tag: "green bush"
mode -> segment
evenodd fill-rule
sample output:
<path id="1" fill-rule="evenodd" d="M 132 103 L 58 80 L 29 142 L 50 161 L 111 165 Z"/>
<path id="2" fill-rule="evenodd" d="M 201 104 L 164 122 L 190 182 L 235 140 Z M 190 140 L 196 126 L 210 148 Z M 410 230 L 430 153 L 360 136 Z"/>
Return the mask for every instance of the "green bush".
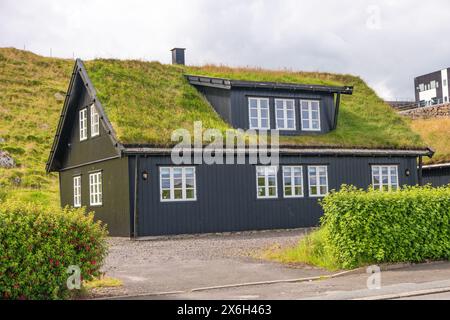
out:
<path id="1" fill-rule="evenodd" d="M 322 200 L 321 204 L 325 213 L 322 219 L 322 228 L 326 228 L 327 243 L 341 267 L 349 268 L 371 263 L 388 262 L 421 262 L 427 260 L 446 259 L 450 258 L 450 186 L 437 188 L 427 187 L 408 187 L 396 192 L 383 192 L 371 190 L 367 191 L 349 186 L 343 186 L 339 192 L 332 192 Z"/>
<path id="2" fill-rule="evenodd" d="M 68 278 L 67 268 L 71 265 L 77 265 L 81 270 L 82 280 L 90 280 L 99 275 L 99 271 L 107 252 L 106 237 L 107 233 L 105 227 L 98 222 L 94 222 L 92 213 L 86 214 L 84 209 L 56 209 L 33 203 L 7 200 L 0 203 L 0 298 L 11 299 L 55 299 L 68 298 L 73 291 L 68 290 L 66 283 Z"/>

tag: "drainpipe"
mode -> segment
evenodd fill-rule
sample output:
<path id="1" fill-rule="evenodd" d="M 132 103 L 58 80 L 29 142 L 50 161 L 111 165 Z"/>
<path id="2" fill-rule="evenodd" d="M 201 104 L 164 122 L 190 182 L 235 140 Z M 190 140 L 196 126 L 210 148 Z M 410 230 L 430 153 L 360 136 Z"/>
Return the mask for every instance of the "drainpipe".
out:
<path id="1" fill-rule="evenodd" d="M 336 129 L 337 125 L 338 116 L 340 103 L 340 93 L 337 93 L 335 105 L 335 111 L 334 118 L 333 129 Z"/>
<path id="2" fill-rule="evenodd" d="M 135 170 L 134 175 L 135 173 L 134 190 L 134 199 L 133 226 L 133 232 L 132 237 L 137 239 L 138 235 L 138 191 L 139 171 L 139 155 L 135 155 Z"/>
<path id="3" fill-rule="evenodd" d="M 419 160 L 418 177 L 418 182 L 419 186 L 422 186 L 423 184 L 422 172 L 423 166 L 423 161 L 422 156 L 419 156 Z"/>

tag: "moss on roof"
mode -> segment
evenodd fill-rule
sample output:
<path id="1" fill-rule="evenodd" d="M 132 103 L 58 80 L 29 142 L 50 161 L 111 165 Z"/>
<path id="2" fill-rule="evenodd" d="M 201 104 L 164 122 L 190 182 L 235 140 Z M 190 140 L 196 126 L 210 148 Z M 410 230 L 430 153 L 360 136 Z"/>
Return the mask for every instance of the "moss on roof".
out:
<path id="1" fill-rule="evenodd" d="M 280 143 L 307 146 L 356 147 L 375 148 L 416 148 L 425 146 L 420 137 L 410 129 L 408 120 L 399 116 L 386 104 L 357 76 L 310 72 L 295 72 L 287 70 L 276 71 L 246 68 L 233 68 L 209 65 L 205 66 L 183 66 L 165 65 L 155 62 L 112 60 L 97 59 L 85 62 L 87 71 L 97 91 L 98 96 L 104 107 L 120 141 L 124 143 L 147 143 L 161 145 L 173 144 L 170 140 L 172 131 L 179 128 L 193 129 L 193 122 L 201 120 L 204 128 L 216 128 L 222 131 L 231 128 L 215 112 L 198 91 L 190 85 L 184 77 L 185 73 L 240 80 L 280 82 L 342 86 L 347 85 L 354 86 L 354 95 L 348 96 L 343 94 L 337 130 L 324 135 L 280 137 Z"/>

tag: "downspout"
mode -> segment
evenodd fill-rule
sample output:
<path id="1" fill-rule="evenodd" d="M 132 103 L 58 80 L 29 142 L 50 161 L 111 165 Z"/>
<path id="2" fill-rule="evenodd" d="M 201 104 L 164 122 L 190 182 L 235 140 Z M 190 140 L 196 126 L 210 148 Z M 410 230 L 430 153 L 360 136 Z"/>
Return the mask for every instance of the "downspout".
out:
<path id="1" fill-rule="evenodd" d="M 135 169 L 134 176 L 135 174 L 134 189 L 134 202 L 133 223 L 133 232 L 132 237 L 137 239 L 138 235 L 138 184 L 139 174 L 138 176 L 139 170 L 139 155 L 135 155 Z"/>
<path id="2" fill-rule="evenodd" d="M 423 167 L 423 160 L 422 156 L 419 156 L 419 160 L 418 177 L 418 182 L 419 186 L 422 186 L 423 184 L 423 179 L 422 175 Z"/>
<path id="3" fill-rule="evenodd" d="M 336 129 L 337 127 L 337 123 L 339 110 L 340 102 L 340 93 L 337 93 L 335 105 L 335 111 L 334 118 L 333 129 Z"/>

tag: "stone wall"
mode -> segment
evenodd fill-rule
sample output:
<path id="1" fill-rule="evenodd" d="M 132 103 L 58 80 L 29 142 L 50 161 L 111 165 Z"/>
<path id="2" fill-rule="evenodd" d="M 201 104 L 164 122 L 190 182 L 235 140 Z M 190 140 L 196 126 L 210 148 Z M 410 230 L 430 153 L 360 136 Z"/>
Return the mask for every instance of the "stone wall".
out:
<path id="1" fill-rule="evenodd" d="M 443 117 L 450 117 L 450 104 L 442 104 L 444 105 L 439 105 L 423 107 L 418 108 L 399 112 L 400 114 L 411 117 L 411 118 L 416 119 L 438 118 Z"/>

